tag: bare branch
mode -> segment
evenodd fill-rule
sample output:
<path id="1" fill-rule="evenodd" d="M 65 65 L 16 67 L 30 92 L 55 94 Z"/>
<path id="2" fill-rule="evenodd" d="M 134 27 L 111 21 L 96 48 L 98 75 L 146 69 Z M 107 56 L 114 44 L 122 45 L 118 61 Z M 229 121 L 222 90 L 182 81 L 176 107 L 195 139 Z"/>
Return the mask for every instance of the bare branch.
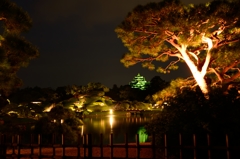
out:
<path id="1" fill-rule="evenodd" d="M 199 60 L 198 56 L 194 53 L 189 51 L 188 53 L 193 57 L 194 57 L 197 62 L 199 61 Z"/>
<path id="2" fill-rule="evenodd" d="M 165 71 L 166 70 L 171 66 L 177 63 L 182 59 L 178 58 L 179 59 L 175 61 L 171 61 L 168 66 L 165 67 Z"/>
<path id="3" fill-rule="evenodd" d="M 227 79 L 225 79 L 224 78 L 223 83 L 227 83 L 232 81 L 238 78 L 239 76 L 240 78 L 240 72 L 237 72 L 236 74 Z"/>
<path id="4" fill-rule="evenodd" d="M 218 78 L 221 83 L 223 81 L 223 77 L 221 75 L 217 70 L 213 68 L 209 68 L 209 70 L 213 72 Z"/>
<path id="5" fill-rule="evenodd" d="M 173 39 L 177 40 L 178 38 L 173 32 L 166 30 L 165 33 L 167 36 L 171 37 L 171 39 Z"/>
<path id="6" fill-rule="evenodd" d="M 136 32 L 145 33 L 150 34 L 154 34 L 154 35 L 158 33 L 156 32 L 149 31 L 143 30 L 133 30 Z"/>
<path id="7" fill-rule="evenodd" d="M 181 46 L 175 43 L 174 40 L 175 39 L 167 39 L 165 40 L 173 46 L 180 51 L 181 50 Z"/>
<path id="8" fill-rule="evenodd" d="M 153 61 L 157 59 L 158 58 L 160 58 L 164 55 L 168 55 L 174 57 L 182 58 L 182 57 L 180 53 L 176 53 L 179 51 L 175 51 L 174 53 L 169 50 L 168 51 L 161 53 L 156 57 L 141 58 L 133 58 L 133 60 L 144 62 L 145 61 Z"/>
<path id="9" fill-rule="evenodd" d="M 1 16 L 0 21 L 2 20 L 6 20 L 6 18 L 2 17 Z"/>
<path id="10" fill-rule="evenodd" d="M 182 55 L 180 54 L 178 50 L 173 53 L 171 52 L 167 54 L 172 57 L 177 57 L 183 59 Z"/>
<path id="11" fill-rule="evenodd" d="M 229 66 L 225 67 L 221 73 L 223 75 L 224 74 L 232 68 L 236 66 L 236 65 L 240 63 L 240 61 L 237 60 Z"/>
<path id="12" fill-rule="evenodd" d="M 230 40 L 222 40 L 222 41 L 218 43 L 216 47 L 218 47 L 231 43 L 238 42 L 240 39 L 240 37 Z"/>

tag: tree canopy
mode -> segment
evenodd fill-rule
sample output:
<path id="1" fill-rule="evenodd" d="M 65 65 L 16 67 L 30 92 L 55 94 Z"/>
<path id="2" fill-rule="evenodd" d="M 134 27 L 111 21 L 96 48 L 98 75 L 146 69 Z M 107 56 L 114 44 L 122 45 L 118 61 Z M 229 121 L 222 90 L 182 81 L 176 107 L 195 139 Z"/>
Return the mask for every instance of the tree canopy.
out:
<path id="1" fill-rule="evenodd" d="M 7 95 L 12 89 L 21 86 L 22 82 L 16 75 L 17 71 L 22 67 L 26 67 L 31 59 L 38 57 L 38 49 L 34 46 L 22 36 L 22 33 L 28 31 L 32 25 L 32 21 L 27 12 L 26 12 L 21 8 L 14 3 L 13 3 L 8 0 L 0 0 L 0 19 L 2 26 L 0 36 L 0 86 L 1 94 Z"/>
<path id="2" fill-rule="evenodd" d="M 177 0 L 164 0 L 158 3 L 150 3 L 144 6 L 140 5 L 136 7 L 129 13 L 125 19 L 115 30 L 118 36 L 122 41 L 124 45 L 130 51 L 123 55 L 121 62 L 127 67 L 134 65 L 141 62 L 143 67 L 162 73 L 168 73 L 172 70 L 178 69 L 178 62 L 185 62 L 189 68 L 196 82 L 199 86 L 204 94 L 208 94 L 208 84 L 220 84 L 218 85 L 228 84 L 239 79 L 240 73 L 239 67 L 240 65 L 240 18 L 239 1 L 217 0 L 204 4 L 192 5 L 194 4 L 185 5 Z M 162 61 L 162 64 L 157 63 Z"/>
<path id="3" fill-rule="evenodd" d="M 109 88 L 102 84 L 98 82 L 96 83 L 90 82 L 86 85 L 82 86 L 72 85 L 67 87 L 66 90 L 67 94 L 70 94 L 78 98 L 82 96 L 95 95 L 100 96 L 104 96 L 102 95 L 106 94 L 104 93 L 109 91 Z"/>

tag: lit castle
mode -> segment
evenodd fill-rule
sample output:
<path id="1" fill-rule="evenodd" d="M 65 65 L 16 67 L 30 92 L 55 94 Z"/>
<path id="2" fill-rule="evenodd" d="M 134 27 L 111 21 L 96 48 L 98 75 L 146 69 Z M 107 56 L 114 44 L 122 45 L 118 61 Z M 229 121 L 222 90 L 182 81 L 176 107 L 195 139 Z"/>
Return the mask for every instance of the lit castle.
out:
<path id="1" fill-rule="evenodd" d="M 141 90 L 144 90 L 149 86 L 150 82 L 147 82 L 143 76 L 141 76 L 138 72 L 138 75 L 133 78 L 133 80 L 128 84 L 132 87 L 130 88 L 137 88 Z"/>

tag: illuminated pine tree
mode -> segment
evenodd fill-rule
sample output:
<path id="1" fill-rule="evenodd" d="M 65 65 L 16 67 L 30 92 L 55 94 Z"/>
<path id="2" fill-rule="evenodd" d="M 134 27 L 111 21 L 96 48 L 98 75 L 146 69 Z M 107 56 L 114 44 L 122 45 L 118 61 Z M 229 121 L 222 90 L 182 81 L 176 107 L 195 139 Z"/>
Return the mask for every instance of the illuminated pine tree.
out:
<path id="1" fill-rule="evenodd" d="M 118 36 L 122 41 L 124 45 L 130 51 L 124 55 L 121 61 L 126 67 L 134 65 L 141 62 L 143 67 L 163 73 L 168 73 L 172 70 L 178 69 L 178 62 L 185 62 L 189 68 L 196 83 L 207 97 L 208 91 L 208 85 L 212 83 L 223 85 L 239 79 L 240 73 L 240 25 L 240 1 L 217 0 L 204 4 L 192 5 L 194 4 L 186 5 L 177 0 L 165 0 L 158 3 L 150 3 L 144 6 L 138 5 L 133 11 L 129 13 L 125 19 L 115 30 Z M 159 65 L 153 61 L 163 62 L 165 66 Z"/>

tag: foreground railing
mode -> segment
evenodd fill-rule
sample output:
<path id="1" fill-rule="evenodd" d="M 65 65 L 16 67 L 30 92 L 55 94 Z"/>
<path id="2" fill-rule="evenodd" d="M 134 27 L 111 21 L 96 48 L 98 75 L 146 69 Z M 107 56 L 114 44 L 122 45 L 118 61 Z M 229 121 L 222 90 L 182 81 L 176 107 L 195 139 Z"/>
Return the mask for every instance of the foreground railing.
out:
<path id="1" fill-rule="evenodd" d="M 58 141 L 56 141 L 56 136 L 52 134 L 51 142 L 46 143 L 42 142 L 43 138 L 42 135 L 33 135 L 29 136 L 30 140 L 23 142 L 21 135 L 11 135 L 2 134 L 0 137 L 0 159 L 15 158 L 71 158 L 75 159 L 86 158 L 116 158 L 131 158 L 148 159 L 152 158 L 167 159 L 173 158 L 182 159 L 230 159 L 240 158 L 239 151 L 240 153 L 240 143 L 236 142 L 231 146 L 228 135 L 220 136 L 219 140 L 207 134 L 203 135 L 191 135 L 185 136 L 181 134 L 175 135 L 163 135 L 158 146 L 155 143 L 155 136 L 151 135 L 151 142 L 147 143 L 139 143 L 139 135 L 137 134 L 135 143 L 128 143 L 128 134 L 125 134 L 125 143 L 114 143 L 113 138 L 113 134 L 110 134 L 109 139 L 109 144 L 104 144 L 102 134 L 99 135 L 100 142 L 96 145 L 93 141 L 93 137 L 91 134 L 83 135 L 84 136 L 78 135 L 77 142 L 73 143 L 68 143 L 64 135 L 59 136 Z"/>
<path id="2" fill-rule="evenodd" d="M 60 143 L 56 143 L 56 136 L 53 135 L 51 143 L 46 143 L 48 144 L 42 142 L 42 135 L 38 134 L 37 137 L 37 143 L 35 139 L 36 135 L 31 134 L 31 139 L 29 143 L 23 143 L 21 140 L 21 135 L 15 135 L 11 136 L 11 142 L 9 142 L 9 136 L 2 134 L 0 138 L 0 159 L 7 158 L 154 158 L 154 149 L 155 143 L 139 143 L 139 134 L 136 135 L 136 143 L 129 143 L 127 133 L 125 136 L 125 143 L 114 144 L 113 139 L 113 134 L 110 134 L 109 140 L 109 144 L 103 144 L 103 136 L 101 133 L 99 137 L 100 139 L 100 144 L 93 144 L 92 139 L 92 135 L 90 134 L 85 135 L 81 136 L 79 133 L 78 137 L 78 141 L 73 144 L 65 143 L 66 140 L 64 135 L 61 135 Z M 141 154 L 141 150 L 143 153 L 143 148 L 145 155 Z M 8 142 L 6 141 L 8 137 Z"/>

